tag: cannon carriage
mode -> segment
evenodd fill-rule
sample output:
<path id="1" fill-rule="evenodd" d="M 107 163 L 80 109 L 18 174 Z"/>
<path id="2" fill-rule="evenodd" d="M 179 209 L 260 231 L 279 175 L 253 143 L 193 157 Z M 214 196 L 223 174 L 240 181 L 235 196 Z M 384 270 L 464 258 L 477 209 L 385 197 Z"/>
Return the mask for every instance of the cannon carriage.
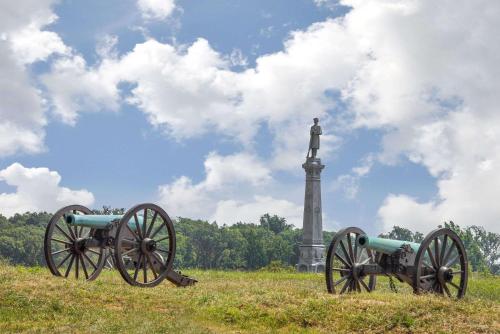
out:
<path id="1" fill-rule="evenodd" d="M 109 253 L 113 256 L 113 264 L 118 270 L 125 281 L 133 286 L 148 287 L 156 286 L 166 278 L 177 286 L 193 285 L 196 281 L 172 269 L 175 256 L 176 246 L 175 230 L 171 219 L 162 208 L 154 204 L 145 203 L 136 206 L 127 211 L 124 215 L 94 215 L 88 208 L 78 205 L 73 205 L 62 208 L 53 215 L 46 229 L 44 244 L 44 252 L 47 265 L 53 275 L 65 277 L 74 277 L 78 279 L 92 280 L 96 279 L 106 264 Z"/>
<path id="2" fill-rule="evenodd" d="M 370 237 L 357 227 L 348 227 L 336 233 L 328 249 L 326 263 L 326 283 L 328 292 L 333 293 L 360 292 L 364 291 L 370 292 L 375 289 L 377 276 L 384 275 L 395 278 L 401 282 L 405 282 L 412 286 L 414 293 L 418 294 L 427 292 L 439 294 L 452 298 L 462 298 L 466 293 L 468 274 L 468 264 L 467 257 L 463 243 L 455 232 L 447 228 L 436 229 L 428 234 L 421 243 Z"/>

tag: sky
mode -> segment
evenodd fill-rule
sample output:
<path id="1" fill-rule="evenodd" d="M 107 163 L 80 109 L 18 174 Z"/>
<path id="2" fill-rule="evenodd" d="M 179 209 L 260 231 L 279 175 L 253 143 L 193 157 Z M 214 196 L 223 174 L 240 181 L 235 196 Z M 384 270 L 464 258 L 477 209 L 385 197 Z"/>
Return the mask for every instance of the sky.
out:
<path id="1" fill-rule="evenodd" d="M 219 224 L 257 223 L 263 213 L 277 214 L 298 227 L 302 226 L 305 173 L 301 166 L 305 159 L 313 117 L 319 117 L 323 132 L 318 155 L 326 166 L 322 173 L 323 226 L 327 231 L 355 225 L 372 234 L 387 231 L 396 225 L 427 233 L 449 219 L 461 226 L 480 225 L 491 231 L 500 232 L 500 110 L 500 34 L 500 2 L 455 0 L 275 0 L 271 1 L 211 0 L 90 0 L 21 0 L 0 2 L 0 213 L 8 217 L 24 211 L 53 211 L 71 203 L 97 208 L 107 206 L 128 208 L 137 203 L 153 202 L 163 206 L 170 215 L 215 221 Z"/>

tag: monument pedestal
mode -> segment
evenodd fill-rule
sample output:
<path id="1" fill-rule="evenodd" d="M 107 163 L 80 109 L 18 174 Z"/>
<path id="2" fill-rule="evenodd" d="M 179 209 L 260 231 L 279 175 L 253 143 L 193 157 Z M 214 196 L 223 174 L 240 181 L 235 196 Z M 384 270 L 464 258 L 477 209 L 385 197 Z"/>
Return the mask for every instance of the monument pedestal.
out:
<path id="1" fill-rule="evenodd" d="M 299 261 L 296 267 L 299 272 L 323 272 L 325 269 L 325 260 L 324 251 L 325 247 L 323 243 L 322 226 L 321 186 L 320 175 L 322 170 L 325 166 L 321 164 L 320 158 L 307 158 L 306 162 L 302 166 L 306 173 L 306 179 L 303 222 L 303 237 L 302 244 L 299 246 L 300 250 Z"/>

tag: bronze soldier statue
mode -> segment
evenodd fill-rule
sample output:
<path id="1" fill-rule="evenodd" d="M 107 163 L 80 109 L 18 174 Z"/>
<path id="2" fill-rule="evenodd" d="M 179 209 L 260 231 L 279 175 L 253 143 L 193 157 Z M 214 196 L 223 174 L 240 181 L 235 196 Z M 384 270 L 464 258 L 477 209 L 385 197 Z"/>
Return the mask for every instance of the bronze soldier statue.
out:
<path id="1" fill-rule="evenodd" d="M 311 126 L 310 133 L 310 138 L 309 149 L 307 154 L 307 158 L 309 158 L 309 153 L 311 152 L 311 156 L 310 158 L 315 159 L 317 154 L 317 151 L 320 147 L 320 137 L 319 137 L 322 133 L 321 127 L 318 124 L 319 120 L 318 118 L 314 118 L 313 120 L 315 125 Z"/>

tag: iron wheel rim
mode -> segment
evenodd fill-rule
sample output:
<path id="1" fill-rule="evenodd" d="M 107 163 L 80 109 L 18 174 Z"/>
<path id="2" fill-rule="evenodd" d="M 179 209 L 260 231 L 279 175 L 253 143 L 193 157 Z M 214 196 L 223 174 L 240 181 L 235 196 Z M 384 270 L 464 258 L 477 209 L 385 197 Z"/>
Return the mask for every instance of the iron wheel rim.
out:
<path id="1" fill-rule="evenodd" d="M 365 234 L 362 230 L 356 227 L 348 227 L 337 232 L 332 240 L 328 249 L 326 263 L 326 283 L 328 292 L 334 294 L 338 292 L 340 294 L 351 292 L 363 292 L 361 291 L 371 292 L 375 289 L 376 281 L 376 275 L 365 275 L 360 277 L 355 274 L 356 266 L 370 263 L 371 264 L 375 263 L 375 253 L 368 249 L 364 248 L 359 248 L 356 241 L 359 236 Z"/>
<path id="2" fill-rule="evenodd" d="M 149 287 L 156 286 L 164 280 L 172 267 L 175 256 L 176 243 L 174 226 L 172 221 L 166 212 L 160 207 L 154 204 L 148 203 L 144 203 L 136 206 L 127 211 L 120 221 L 116 234 L 114 254 L 116 267 L 125 281 L 130 285 L 142 287 Z M 154 250 L 144 250 L 144 244 L 147 240 L 152 240 L 155 246 Z M 146 216 L 146 222 L 144 225 L 144 217 L 142 226 L 138 223 L 139 219 L 139 212 L 143 213 L 142 217 Z M 125 262 L 126 256 L 132 257 L 133 268 L 130 264 Z M 130 227 L 128 223 L 131 219 L 135 224 L 135 230 Z M 156 264 L 160 264 L 162 268 L 158 269 Z M 142 283 L 140 278 L 142 275 Z"/>
<path id="3" fill-rule="evenodd" d="M 47 226 L 44 239 L 44 254 L 47 265 L 53 275 L 67 278 L 73 276 L 71 273 L 74 272 L 74 276 L 77 279 L 81 278 L 90 281 L 96 279 L 99 275 L 104 265 L 104 249 L 97 247 L 88 248 L 84 244 L 76 250 L 77 240 L 87 237 L 91 237 L 96 230 L 86 227 L 71 226 L 65 222 L 65 215 L 69 213 L 76 214 L 92 214 L 92 210 L 80 205 L 70 205 L 59 210 L 52 216 Z"/>

